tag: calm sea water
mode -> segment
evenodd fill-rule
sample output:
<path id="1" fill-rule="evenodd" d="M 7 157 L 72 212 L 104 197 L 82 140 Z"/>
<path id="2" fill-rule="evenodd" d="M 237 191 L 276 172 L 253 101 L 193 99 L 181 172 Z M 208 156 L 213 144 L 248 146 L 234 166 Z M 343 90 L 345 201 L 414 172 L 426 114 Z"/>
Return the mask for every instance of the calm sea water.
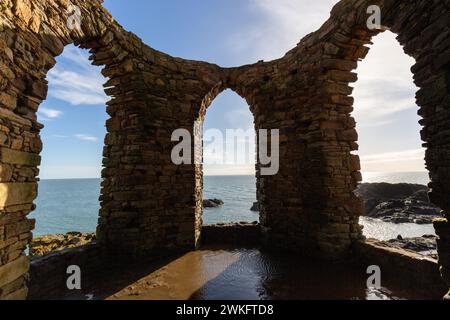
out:
<path id="1" fill-rule="evenodd" d="M 204 210 L 203 219 L 205 224 L 214 224 L 222 222 L 237 222 L 246 221 L 248 222 L 259 221 L 259 213 L 250 210 L 254 202 L 256 202 L 256 178 L 252 176 L 229 176 L 225 177 L 204 177 L 204 199 L 212 199 L 217 198 L 224 201 L 224 205 L 220 207 L 207 209 Z"/>
<path id="2" fill-rule="evenodd" d="M 31 215 L 36 221 L 35 235 L 42 235 L 74 231 L 91 232 L 95 231 L 99 207 L 100 179 L 74 179 L 72 180 L 42 180 L 39 184 L 39 195 L 36 201 L 37 208 Z M 255 178 L 251 176 L 230 176 L 226 177 L 205 177 L 205 186 L 204 195 L 205 199 L 218 198 L 223 200 L 225 204 L 221 207 L 212 209 L 204 209 L 204 224 L 211 224 L 226 222 L 255 221 L 259 219 L 258 213 L 250 211 L 251 206 L 256 200 L 256 187 Z M 425 234 L 435 234 L 432 226 L 421 226 L 413 224 L 406 224 L 398 225 L 362 218 L 361 222 L 365 228 L 365 235 L 384 240 L 395 238 L 400 234 L 404 236 L 421 236 Z M 366 173 L 364 177 L 365 182 L 385 182 L 396 183 L 401 182 L 427 184 L 429 180 L 426 173 Z"/>

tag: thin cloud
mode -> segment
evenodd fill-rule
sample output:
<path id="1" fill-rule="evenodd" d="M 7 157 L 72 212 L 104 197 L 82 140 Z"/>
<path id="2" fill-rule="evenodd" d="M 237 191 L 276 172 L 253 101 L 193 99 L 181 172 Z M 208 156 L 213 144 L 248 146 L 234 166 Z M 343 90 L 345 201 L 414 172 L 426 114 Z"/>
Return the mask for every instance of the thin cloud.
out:
<path id="1" fill-rule="evenodd" d="M 407 160 L 413 160 L 424 159 L 424 149 L 413 149 L 415 150 L 410 150 L 395 152 L 377 154 L 361 156 L 361 161 L 364 161 L 365 163 L 376 162 L 378 163 L 383 162 L 391 162 Z"/>
<path id="2" fill-rule="evenodd" d="M 401 98 L 372 96 L 361 99 L 357 99 L 355 102 L 355 109 L 354 116 L 361 121 L 369 124 L 378 122 L 382 123 L 388 121 L 390 116 L 397 113 L 407 110 L 412 109 L 418 109 L 418 108 L 413 97 L 405 97 Z"/>
<path id="3" fill-rule="evenodd" d="M 49 165 L 44 162 L 40 169 L 40 177 L 44 177 L 46 179 L 75 179 L 96 178 L 100 178 L 102 168 L 99 166 L 87 166 L 67 165 L 55 166 Z"/>
<path id="4" fill-rule="evenodd" d="M 79 49 L 74 46 L 67 46 L 64 50 L 64 51 L 61 57 L 62 58 L 67 61 L 69 61 L 75 64 L 85 70 L 89 70 L 96 67 L 92 65 L 90 60 L 89 59 L 89 54 L 85 51 L 81 49 Z"/>
<path id="5" fill-rule="evenodd" d="M 363 171 L 370 172 L 400 172 L 425 171 L 425 149 L 414 149 L 412 150 L 408 150 L 376 154 L 366 155 L 360 157 Z"/>
<path id="6" fill-rule="evenodd" d="M 354 85 L 355 109 L 354 114 L 361 128 L 381 126 L 391 122 L 391 116 L 417 107 L 415 101 L 415 93 L 417 89 L 414 84 L 410 69 L 415 60 L 404 53 L 394 34 L 389 31 L 374 38 L 369 54 L 359 65 L 357 71 L 359 79 Z M 249 10 L 259 18 L 253 27 L 243 29 L 231 35 L 226 45 L 237 55 L 242 56 L 249 62 L 263 59 L 267 61 L 281 57 L 292 48 L 306 35 L 317 30 L 329 17 L 332 8 L 339 0 L 325 0 L 312 2 L 303 0 L 250 0 L 249 5 Z"/>
<path id="7" fill-rule="evenodd" d="M 249 10 L 255 14 L 259 18 L 252 27 L 242 30 L 231 35 L 226 44 L 230 48 L 237 54 L 241 56 L 245 56 L 249 63 L 262 59 L 266 60 L 270 60 L 282 57 L 286 52 L 294 47 L 305 35 L 318 29 L 326 20 L 329 16 L 332 8 L 339 0 L 326 0 L 316 1 L 294 0 L 251 0 L 249 3 Z"/>
<path id="8" fill-rule="evenodd" d="M 203 169 L 205 176 L 237 176 L 235 175 L 244 176 L 255 175 L 255 165 L 204 165 Z"/>
<path id="9" fill-rule="evenodd" d="M 104 92 L 103 87 L 105 79 L 101 74 L 98 67 L 90 65 L 88 54 L 74 47 L 68 47 L 58 59 L 57 65 L 49 72 L 47 77 L 49 82 L 49 96 L 67 102 L 72 105 L 94 105 L 105 104 L 108 98 Z"/>
<path id="10" fill-rule="evenodd" d="M 63 113 L 64 112 L 54 109 L 47 108 L 43 107 L 40 107 L 38 111 L 38 116 L 39 116 L 41 120 L 52 120 L 60 117 Z"/>
<path id="11" fill-rule="evenodd" d="M 246 106 L 241 108 L 232 110 L 227 113 L 226 118 L 228 124 L 231 125 L 236 128 L 242 128 L 246 130 L 254 128 L 253 124 L 254 120 L 254 118 L 251 112 L 249 111 L 248 106 Z"/>
<path id="12" fill-rule="evenodd" d="M 84 134 L 76 134 L 74 137 L 78 139 L 83 141 L 96 142 L 99 140 L 97 137 Z"/>
<path id="13" fill-rule="evenodd" d="M 415 93 L 418 89 L 414 84 L 411 68 L 414 64 L 414 59 L 406 55 L 395 37 L 394 33 L 387 32 L 373 39 L 373 44 L 367 57 L 360 63 L 356 71 L 358 74 L 358 80 L 354 85 L 354 90 L 353 95 L 355 99 L 354 107 L 355 107 L 354 115 L 361 128 L 387 124 L 392 122 L 392 117 L 402 112 L 410 110 L 418 109 L 415 99 Z"/>
<path id="14" fill-rule="evenodd" d="M 374 121 L 366 123 L 360 124 L 358 125 L 358 129 L 363 129 L 370 128 L 381 127 L 392 124 L 396 120 L 392 119 L 388 119 L 386 120 Z"/>

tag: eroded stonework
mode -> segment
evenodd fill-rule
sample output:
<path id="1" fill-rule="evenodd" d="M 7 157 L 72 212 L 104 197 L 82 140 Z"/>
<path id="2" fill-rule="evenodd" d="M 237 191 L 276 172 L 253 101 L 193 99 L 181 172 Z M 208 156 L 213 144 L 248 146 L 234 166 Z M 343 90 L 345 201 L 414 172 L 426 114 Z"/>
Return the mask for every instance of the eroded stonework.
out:
<path id="1" fill-rule="evenodd" d="M 65 46 L 72 43 L 91 50 L 93 64 L 104 66 L 102 73 L 108 78 L 104 91 L 111 97 L 106 109 L 110 117 L 106 124 L 100 215 L 97 233 L 99 246 L 108 254 L 141 256 L 160 250 L 192 250 L 201 242 L 202 184 L 202 167 L 193 165 L 176 166 L 171 162 L 172 131 L 183 128 L 193 132 L 194 122 L 204 118 L 207 108 L 218 94 L 230 88 L 247 100 L 255 119 L 255 129 L 280 129 L 280 172 L 274 176 L 261 176 L 257 165 L 257 194 L 260 205 L 262 233 L 269 244 L 328 257 L 336 257 L 346 252 L 362 236 L 359 218 L 362 212 L 362 202 L 353 193 L 361 179 L 359 158 L 351 153 L 358 149 L 350 83 L 357 81 L 357 62 L 366 56 L 371 38 L 381 31 L 367 29 L 367 6 L 377 4 L 382 8 L 383 25 L 396 34 L 406 53 L 415 58 L 414 80 L 419 89 L 417 95 L 428 168 L 431 176 L 432 200 L 444 210 L 445 218 L 435 223 L 439 237 L 439 253 L 444 279 L 450 284 L 450 202 L 450 73 L 449 0 L 342 0 L 332 10 L 330 19 L 317 31 L 308 35 L 281 59 L 235 68 L 222 68 L 213 64 L 175 58 L 150 48 L 135 35 L 124 30 L 102 6 L 101 1 L 63 0 L 3 0 L 0 9 L 0 299 L 26 298 L 27 292 L 25 280 L 30 265 L 23 251 L 31 241 L 34 222 L 26 217 L 34 209 L 42 144 L 39 133 L 43 126 L 37 122 L 36 111 L 47 95 L 46 73 L 55 65 L 55 57 L 62 53 Z M 81 30 L 66 27 L 71 2 L 82 9 Z"/>

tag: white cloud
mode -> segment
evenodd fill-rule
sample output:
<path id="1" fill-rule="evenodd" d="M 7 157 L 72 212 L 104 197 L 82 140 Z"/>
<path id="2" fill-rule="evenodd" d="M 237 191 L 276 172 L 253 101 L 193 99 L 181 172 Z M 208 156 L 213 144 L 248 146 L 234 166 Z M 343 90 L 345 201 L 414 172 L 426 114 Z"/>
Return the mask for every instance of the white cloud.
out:
<path id="1" fill-rule="evenodd" d="M 103 85 L 106 80 L 101 74 L 98 67 L 92 66 L 88 58 L 88 54 L 72 46 L 68 46 L 63 53 L 58 59 L 58 63 L 54 68 L 50 70 L 47 77 L 49 82 L 49 96 L 69 103 L 73 105 L 92 105 L 105 104 L 108 99 L 103 89 Z"/>
<path id="2" fill-rule="evenodd" d="M 249 108 L 247 105 L 244 107 L 240 107 L 239 109 L 235 109 L 231 111 L 227 112 L 226 119 L 228 124 L 229 124 L 236 128 L 242 128 L 246 130 L 255 128 L 254 127 L 253 122 L 254 122 L 254 118 L 252 114 L 249 110 Z"/>
<path id="3" fill-rule="evenodd" d="M 260 17 L 253 27 L 245 29 L 233 34 L 227 41 L 227 47 L 231 48 L 237 54 L 246 56 L 249 63 L 259 60 L 270 60 L 282 57 L 288 51 L 294 47 L 305 35 L 318 29 L 328 18 L 332 8 L 339 0 L 326 0 L 316 1 L 294 0 L 252 0 L 249 2 L 250 10 Z"/>
<path id="4" fill-rule="evenodd" d="M 223 176 L 250 175 L 254 176 L 255 174 L 255 165 L 239 165 L 241 166 L 235 165 L 204 165 L 203 167 L 204 175 L 207 176 Z"/>
<path id="5" fill-rule="evenodd" d="M 414 149 L 412 150 L 408 150 L 377 154 L 365 155 L 360 157 L 363 172 L 406 172 L 425 171 L 425 149 Z"/>
<path id="6" fill-rule="evenodd" d="M 356 71 L 359 76 L 358 82 L 354 85 L 355 109 L 354 114 L 363 127 L 372 127 L 387 124 L 392 115 L 409 109 L 416 108 L 415 99 L 416 88 L 413 82 L 410 69 L 415 60 L 404 53 L 393 33 L 387 32 L 372 39 L 374 43 L 368 56 L 360 63 Z M 306 35 L 319 29 L 322 24 L 328 19 L 332 8 L 339 0 L 308 1 L 304 0 L 250 0 L 250 9 L 260 18 L 253 27 L 242 30 L 232 35 L 228 40 L 227 45 L 236 55 L 243 56 L 250 62 L 263 59 L 270 60 L 281 57 L 292 48 Z"/>
<path id="7" fill-rule="evenodd" d="M 377 153 L 381 150 L 394 150 L 404 142 L 395 137 L 395 130 L 399 131 L 399 137 L 404 137 L 404 132 L 414 132 L 419 124 L 403 121 L 403 119 L 411 119 L 416 113 L 417 107 L 415 99 L 416 88 L 414 84 L 411 69 L 414 59 L 406 55 L 396 39 L 396 35 L 390 32 L 386 32 L 372 39 L 373 44 L 368 55 L 358 66 L 357 71 L 359 79 L 354 85 L 355 110 L 352 114 L 357 122 L 357 128 L 362 138 L 359 142 L 365 152 Z M 262 59 L 269 60 L 282 57 L 285 53 L 291 49 L 306 35 L 317 30 L 328 18 L 332 8 L 339 0 L 308 1 L 304 0 L 250 0 L 250 7 L 260 19 L 250 28 L 242 29 L 230 37 L 227 44 L 236 55 L 245 59 L 249 63 Z M 415 148 L 420 148 L 421 142 L 418 138 L 416 143 L 410 140 L 406 142 L 405 149 L 409 148 L 412 150 L 366 156 L 362 160 L 363 171 L 424 171 L 424 158 L 423 151 Z M 376 127 L 389 126 L 389 130 L 381 131 L 375 136 Z M 386 144 L 387 138 L 390 143 Z"/>
<path id="8" fill-rule="evenodd" d="M 96 142 L 99 140 L 97 137 L 84 134 L 76 134 L 74 137 L 78 139 L 83 141 Z"/>
<path id="9" fill-rule="evenodd" d="M 64 51 L 61 57 L 69 61 L 74 63 L 79 67 L 85 70 L 90 70 L 96 67 L 92 66 L 90 59 L 89 61 L 89 54 L 86 50 L 80 49 L 74 46 L 67 46 L 64 50 Z"/>
<path id="10" fill-rule="evenodd" d="M 44 107 L 40 107 L 38 111 L 38 116 L 39 116 L 41 120 L 50 120 L 58 118 L 63 114 L 63 112 L 55 109 L 46 108 Z"/>
<path id="11" fill-rule="evenodd" d="M 102 166 L 78 166 L 74 165 L 60 166 L 45 165 L 44 162 L 40 169 L 40 175 L 41 179 L 73 179 L 100 178 L 101 174 Z"/>
<path id="12" fill-rule="evenodd" d="M 354 115 L 358 123 L 363 127 L 373 127 L 379 125 L 384 125 L 391 122 L 392 117 L 401 112 L 412 109 L 418 109 L 415 99 L 415 92 L 418 90 L 414 84 L 412 74 L 410 70 L 414 63 L 414 59 L 406 55 L 396 39 L 394 34 L 389 31 L 374 38 L 372 46 L 367 57 L 360 63 L 356 71 L 359 79 L 354 85 L 355 110 Z"/>

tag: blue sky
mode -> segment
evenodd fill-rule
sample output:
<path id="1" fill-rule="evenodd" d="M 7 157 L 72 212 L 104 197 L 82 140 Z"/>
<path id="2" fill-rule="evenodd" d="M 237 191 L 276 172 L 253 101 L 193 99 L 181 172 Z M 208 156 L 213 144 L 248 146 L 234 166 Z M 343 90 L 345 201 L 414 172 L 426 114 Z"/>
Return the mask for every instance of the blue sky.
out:
<path id="1" fill-rule="evenodd" d="M 282 57 L 284 53 L 296 45 L 303 36 L 317 29 L 328 17 L 332 6 L 338 0 L 323 0 L 314 2 L 307 0 L 216 0 L 212 1 L 194 0 L 105 0 L 105 6 L 126 29 L 135 33 L 153 48 L 184 58 L 208 61 L 225 67 L 245 64 Z M 416 89 L 412 82 L 411 67 L 414 61 L 404 54 L 392 34 L 386 33 L 375 38 L 373 49 L 358 68 L 359 80 L 355 87 L 355 112 L 360 138 L 360 153 L 364 171 L 424 171 L 424 166 L 419 131 L 417 108 L 414 99 Z M 39 119 L 45 126 L 42 132 L 44 147 L 40 178 L 84 178 L 100 176 L 105 121 L 107 117 L 104 106 L 107 99 L 102 90 L 103 79 L 99 68 L 90 65 L 85 51 L 69 45 L 58 59 L 57 65 L 48 73 L 49 95 L 39 110 Z M 245 101 L 231 91 L 226 91 L 216 99 L 207 114 L 205 129 L 216 128 L 221 130 L 238 128 L 247 129 L 252 127 L 252 116 Z M 249 163 L 244 166 L 205 166 L 206 174 L 214 175 L 231 174 L 254 174 L 253 164 Z"/>

